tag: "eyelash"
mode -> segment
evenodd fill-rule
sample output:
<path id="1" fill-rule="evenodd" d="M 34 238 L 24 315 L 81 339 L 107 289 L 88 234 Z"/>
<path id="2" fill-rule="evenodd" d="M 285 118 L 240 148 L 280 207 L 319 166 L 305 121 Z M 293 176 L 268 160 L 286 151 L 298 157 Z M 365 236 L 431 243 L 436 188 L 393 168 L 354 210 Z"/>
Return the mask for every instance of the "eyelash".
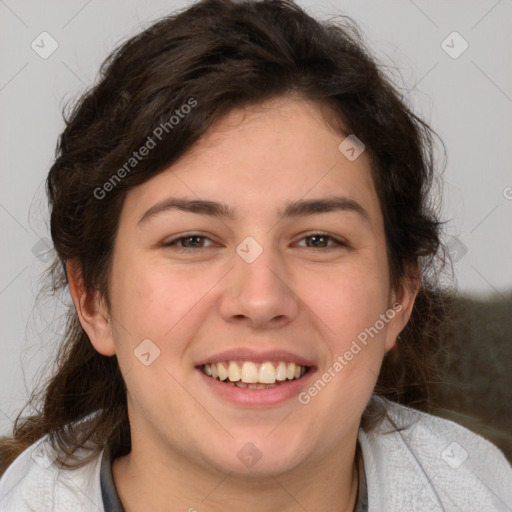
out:
<path id="1" fill-rule="evenodd" d="M 179 247 L 175 244 L 180 241 L 195 237 L 210 240 L 212 239 L 201 233 L 191 233 L 189 234 L 183 235 L 167 242 L 163 243 L 162 246 L 166 248 L 171 248 L 177 251 L 186 253 L 197 252 L 198 249 L 205 249 L 208 247 L 198 247 L 194 248 L 186 247 Z M 335 246 L 325 247 L 320 247 L 325 251 L 327 251 L 341 247 L 349 247 L 346 243 L 326 233 L 318 232 L 314 232 L 302 237 L 299 241 L 309 238 L 320 237 L 327 239 L 327 244 L 330 241 L 334 242 Z M 307 249 L 315 249 L 315 247 L 303 247 Z"/>

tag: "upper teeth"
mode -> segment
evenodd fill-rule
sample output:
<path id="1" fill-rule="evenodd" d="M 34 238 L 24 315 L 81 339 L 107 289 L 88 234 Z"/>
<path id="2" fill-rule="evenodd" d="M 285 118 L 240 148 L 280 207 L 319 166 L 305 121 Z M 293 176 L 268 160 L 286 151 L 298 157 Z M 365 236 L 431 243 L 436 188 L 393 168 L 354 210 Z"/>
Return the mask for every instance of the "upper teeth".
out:
<path id="1" fill-rule="evenodd" d="M 202 370 L 208 375 L 223 381 L 227 379 L 232 382 L 240 381 L 246 383 L 254 383 L 273 384 L 277 381 L 293 380 L 302 376 L 306 372 L 306 367 L 292 363 L 280 362 L 276 363 L 269 361 L 259 364 L 249 361 L 244 361 L 241 365 L 236 361 L 225 361 L 223 362 L 202 365 Z"/>

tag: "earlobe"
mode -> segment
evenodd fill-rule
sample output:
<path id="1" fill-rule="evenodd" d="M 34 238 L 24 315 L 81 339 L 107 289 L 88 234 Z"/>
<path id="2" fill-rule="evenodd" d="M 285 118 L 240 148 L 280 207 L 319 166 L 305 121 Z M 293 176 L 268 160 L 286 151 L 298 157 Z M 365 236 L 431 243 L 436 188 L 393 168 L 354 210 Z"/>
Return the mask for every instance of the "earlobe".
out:
<path id="1" fill-rule="evenodd" d="M 103 299 L 98 290 L 90 291 L 86 290 L 81 271 L 80 265 L 76 262 L 68 261 L 66 265 L 68 279 L 70 291 L 80 322 L 95 349 L 104 356 L 111 356 L 115 354 L 115 347 L 113 342 L 111 324 L 108 312 Z"/>
<path id="2" fill-rule="evenodd" d="M 400 333 L 405 327 L 408 322 L 413 310 L 414 305 L 419 289 L 420 283 L 418 266 L 416 264 L 409 266 L 406 270 L 406 274 L 397 289 L 392 291 L 390 295 L 390 306 L 395 312 L 393 319 L 389 322 L 386 335 L 385 348 L 385 352 L 392 350 Z"/>

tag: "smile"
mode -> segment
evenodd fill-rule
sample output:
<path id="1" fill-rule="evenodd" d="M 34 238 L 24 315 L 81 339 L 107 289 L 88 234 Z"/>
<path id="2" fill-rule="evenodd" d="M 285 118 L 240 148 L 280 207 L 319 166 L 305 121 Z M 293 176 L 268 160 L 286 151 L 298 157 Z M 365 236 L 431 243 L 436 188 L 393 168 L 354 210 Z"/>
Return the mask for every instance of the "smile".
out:
<path id="1" fill-rule="evenodd" d="M 287 362 L 281 361 L 277 362 L 267 361 L 262 363 L 258 363 L 250 361 L 234 361 L 232 360 L 215 363 L 205 364 L 201 366 L 202 372 L 208 376 L 229 385 L 250 389 L 267 389 L 275 387 L 287 381 L 299 380 L 308 370 L 308 367 L 297 364 L 293 362 Z"/>

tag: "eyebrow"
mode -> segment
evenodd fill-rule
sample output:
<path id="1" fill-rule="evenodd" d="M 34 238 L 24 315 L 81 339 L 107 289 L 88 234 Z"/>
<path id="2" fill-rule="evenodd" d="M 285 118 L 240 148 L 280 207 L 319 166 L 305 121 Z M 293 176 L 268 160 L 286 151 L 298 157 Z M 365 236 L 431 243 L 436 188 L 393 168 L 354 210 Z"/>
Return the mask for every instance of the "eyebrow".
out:
<path id="1" fill-rule="evenodd" d="M 371 221 L 367 211 L 356 201 L 352 199 L 344 197 L 328 197 L 328 198 L 292 201 L 286 204 L 284 209 L 278 212 L 278 217 L 285 218 L 304 217 L 324 213 L 339 211 L 354 212 L 367 222 Z M 165 212 L 173 210 L 177 210 L 220 218 L 224 218 L 235 220 L 237 216 L 234 210 L 225 204 L 208 200 L 195 200 L 179 198 L 167 198 L 157 203 L 144 212 L 138 222 L 140 224 L 152 217 Z"/>

